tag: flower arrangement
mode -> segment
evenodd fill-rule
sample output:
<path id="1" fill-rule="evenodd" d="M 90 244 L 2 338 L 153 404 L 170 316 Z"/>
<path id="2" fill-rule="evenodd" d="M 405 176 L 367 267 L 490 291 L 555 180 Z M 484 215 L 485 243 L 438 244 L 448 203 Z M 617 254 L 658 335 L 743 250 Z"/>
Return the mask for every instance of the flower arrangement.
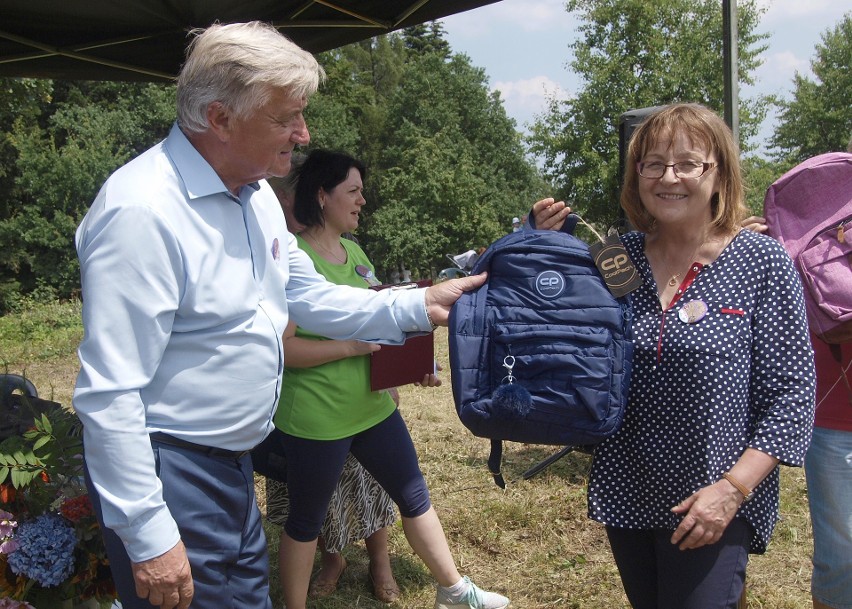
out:
<path id="1" fill-rule="evenodd" d="M 83 480 L 81 423 L 74 413 L 52 402 L 41 402 L 54 405 L 41 413 L 33 412 L 32 425 L 21 433 L 13 435 L 0 442 L 0 609 L 52 609 L 93 599 L 101 607 L 110 607 L 116 596 L 100 531 Z M 29 399 L 21 399 L 29 407 Z"/>

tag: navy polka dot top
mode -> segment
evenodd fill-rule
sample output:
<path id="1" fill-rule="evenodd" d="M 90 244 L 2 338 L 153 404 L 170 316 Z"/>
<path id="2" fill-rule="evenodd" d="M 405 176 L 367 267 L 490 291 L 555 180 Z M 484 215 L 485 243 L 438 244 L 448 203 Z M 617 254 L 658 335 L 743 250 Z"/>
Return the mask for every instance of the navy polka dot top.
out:
<path id="1" fill-rule="evenodd" d="M 589 516 L 613 527 L 636 529 L 676 529 L 682 517 L 670 509 L 704 486 L 717 482 L 749 447 L 768 453 L 788 465 L 801 466 L 811 436 L 814 408 L 814 369 L 800 280 L 787 253 L 774 239 L 743 229 L 712 264 L 693 263 L 673 304 L 664 312 L 657 295 L 657 287 L 644 251 L 644 234 L 627 233 L 622 239 L 644 282 L 634 293 L 634 351 L 631 385 L 623 426 L 613 437 L 596 447 L 589 483 Z M 750 552 L 763 553 L 778 519 L 780 471 L 777 467 L 755 490 L 755 499 L 741 506 L 737 515 L 746 519 L 754 530 Z"/>

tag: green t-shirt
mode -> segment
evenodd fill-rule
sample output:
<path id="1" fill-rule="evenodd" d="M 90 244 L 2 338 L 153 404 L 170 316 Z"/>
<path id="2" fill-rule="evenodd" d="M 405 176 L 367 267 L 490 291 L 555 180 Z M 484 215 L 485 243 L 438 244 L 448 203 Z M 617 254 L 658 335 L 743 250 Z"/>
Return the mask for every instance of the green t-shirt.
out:
<path id="1" fill-rule="evenodd" d="M 276 427 L 292 436 L 318 440 L 333 440 L 350 436 L 370 428 L 387 418 L 396 407 L 387 391 L 374 392 L 370 390 L 370 355 L 363 355 L 334 361 L 309 368 L 285 368 L 280 400 L 274 419 Z M 368 289 L 369 283 L 355 271 L 357 266 L 366 267 L 375 272 L 373 266 L 361 248 L 350 239 L 340 239 L 347 253 L 347 263 L 333 264 L 320 257 L 305 240 L 297 236 L 298 245 L 313 261 L 317 271 L 333 283 Z M 298 327 L 295 335 L 312 340 L 329 340 Z"/>

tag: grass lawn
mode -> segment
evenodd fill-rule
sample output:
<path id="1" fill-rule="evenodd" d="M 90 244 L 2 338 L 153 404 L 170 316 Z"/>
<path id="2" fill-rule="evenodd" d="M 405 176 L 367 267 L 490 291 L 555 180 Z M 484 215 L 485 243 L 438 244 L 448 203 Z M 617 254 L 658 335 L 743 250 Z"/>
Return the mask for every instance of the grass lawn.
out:
<path id="1" fill-rule="evenodd" d="M 415 442 L 436 509 L 442 521 L 460 571 L 484 587 L 507 594 L 516 609 L 628 607 L 602 527 L 586 518 L 585 485 L 591 457 L 573 452 L 528 482 L 520 479 L 522 472 L 557 449 L 507 442 L 502 469 L 509 485 L 503 491 L 494 484 L 486 469 L 489 441 L 473 437 L 459 422 L 455 412 L 449 382 L 445 328 L 435 333 L 439 363 L 445 367 L 443 387 L 428 389 L 409 386 L 401 389 L 401 409 Z M 77 368 L 75 349 L 83 333 L 79 324 L 79 304 L 38 305 L 22 313 L 0 317 L 0 364 L 5 372 L 24 374 L 35 383 L 41 396 L 69 405 Z M 747 585 L 748 607 L 756 609 L 803 609 L 809 607 L 812 542 L 803 470 L 782 467 L 781 520 L 766 555 L 751 557 Z M 391 532 L 392 565 L 403 596 L 393 607 L 411 609 L 433 606 L 434 588 L 428 571 L 409 548 L 398 521 Z M 362 543 L 344 550 L 349 566 L 335 595 L 308 605 L 325 609 L 385 607 L 371 596 L 367 580 L 367 557 Z M 281 607 L 277 578 L 277 528 L 268 526 L 272 567 L 273 606 Z M 258 498 L 263 510 L 263 478 L 258 479 Z"/>

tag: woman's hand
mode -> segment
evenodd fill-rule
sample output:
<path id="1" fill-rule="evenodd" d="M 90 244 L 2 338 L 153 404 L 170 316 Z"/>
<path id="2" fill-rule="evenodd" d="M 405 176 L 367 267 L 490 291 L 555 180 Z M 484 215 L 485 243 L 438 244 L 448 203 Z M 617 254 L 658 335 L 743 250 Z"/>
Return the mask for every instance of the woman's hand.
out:
<path id="1" fill-rule="evenodd" d="M 349 340 L 345 341 L 338 341 L 343 344 L 348 353 L 345 357 L 350 357 L 370 354 L 381 349 L 381 345 L 376 343 L 367 342 L 355 340 Z"/>
<path id="2" fill-rule="evenodd" d="M 435 373 L 425 375 L 422 381 L 413 383 L 417 386 L 430 387 L 439 387 L 442 383 L 441 379 L 437 376 L 437 372 L 444 370 L 441 365 L 436 361 L 435 364 Z"/>
<path id="3" fill-rule="evenodd" d="M 379 344 L 354 340 L 314 340 L 296 336 L 296 324 L 291 319 L 282 336 L 284 347 L 284 365 L 293 368 L 308 368 L 355 356 L 367 355 L 382 348 Z"/>
<path id="4" fill-rule="evenodd" d="M 552 198 L 546 198 L 534 203 L 532 210 L 536 229 L 549 230 L 560 230 L 565 219 L 571 212 L 571 208 L 566 205 L 564 201 L 556 201 Z"/>
<path id="5" fill-rule="evenodd" d="M 701 489 L 673 508 L 675 514 L 686 514 L 671 538 L 671 543 L 679 544 L 681 550 L 697 548 L 717 542 L 745 499 L 739 487 L 723 478 L 715 483 Z M 753 491 L 778 465 L 779 459 L 754 448 L 746 448 L 737 462 L 727 473 L 742 486 Z"/>
<path id="6" fill-rule="evenodd" d="M 717 542 L 736 514 L 743 498 L 732 485 L 723 479 L 716 483 L 701 489 L 671 509 L 675 514 L 686 514 L 671 538 L 671 544 L 678 544 L 681 550 L 694 549 Z"/>

